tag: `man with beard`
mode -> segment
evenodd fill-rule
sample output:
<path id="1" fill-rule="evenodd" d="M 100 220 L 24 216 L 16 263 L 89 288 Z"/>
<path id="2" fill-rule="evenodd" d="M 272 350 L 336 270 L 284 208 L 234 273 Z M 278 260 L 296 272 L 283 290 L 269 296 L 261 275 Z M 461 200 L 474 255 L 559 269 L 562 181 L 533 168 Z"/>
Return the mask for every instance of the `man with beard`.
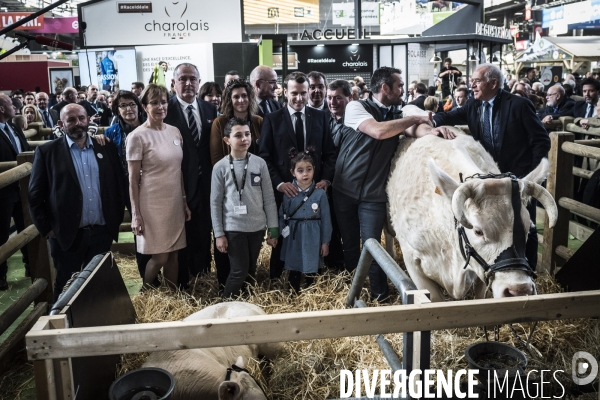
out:
<path id="1" fill-rule="evenodd" d="M 123 220 L 124 208 L 128 197 L 124 172 L 118 155 L 116 146 L 112 143 L 107 143 L 103 146 L 87 133 L 90 120 L 84 108 L 75 104 L 69 104 L 62 109 L 58 123 L 66 135 L 36 148 L 29 186 L 29 201 L 30 213 L 34 224 L 42 237 L 47 237 L 56 272 L 56 281 L 54 287 L 54 301 L 56 301 L 64 286 L 73 273 L 79 271 L 88 264 L 94 256 L 110 251 L 112 240 L 118 241 L 119 227 Z"/>
<path id="2" fill-rule="evenodd" d="M 269 170 L 278 208 L 282 205 L 284 195 L 290 198 L 298 195 L 298 188 L 292 183 L 291 162 L 289 155 L 290 149 L 295 148 L 299 153 L 313 147 L 315 152 L 313 157 L 315 169 L 314 179 L 317 189 L 327 190 L 333 178 L 336 156 L 336 152 L 329 126 L 329 113 L 306 107 L 307 103 L 309 84 L 307 76 L 301 72 L 293 72 L 286 77 L 284 83 L 284 92 L 288 102 L 287 106 L 265 116 L 259 141 L 259 156 L 265 160 Z M 280 240 L 272 252 L 270 264 L 270 278 L 280 278 L 284 265 L 280 259 L 281 249 Z"/>
<path id="3" fill-rule="evenodd" d="M 87 89 L 87 99 L 79 102 L 78 104 L 82 106 L 86 111 L 87 115 L 91 117 L 91 121 L 101 126 L 110 126 L 110 122 L 112 118 L 112 113 L 106 104 L 97 100 L 99 95 L 98 88 L 94 85 L 90 85 Z"/>
<path id="4" fill-rule="evenodd" d="M 543 123 L 548 123 L 562 116 L 573 116 L 573 109 L 575 101 L 566 97 L 564 88 L 559 84 L 550 87 L 546 95 L 547 102 L 547 106 L 541 110 L 538 115 Z"/>
<path id="5" fill-rule="evenodd" d="M 591 78 L 586 78 L 581 82 L 581 86 L 584 100 L 576 102 L 573 109 L 573 116 L 576 118 L 588 118 L 596 116 L 596 106 L 598 102 L 600 87 L 600 82 Z"/>
<path id="6" fill-rule="evenodd" d="M 327 82 L 325 77 L 323 73 L 316 71 L 311 71 L 307 76 L 309 83 L 309 89 L 308 106 L 312 108 L 320 110 L 327 111 L 327 102 L 325 98 L 326 91 L 327 87 Z"/>

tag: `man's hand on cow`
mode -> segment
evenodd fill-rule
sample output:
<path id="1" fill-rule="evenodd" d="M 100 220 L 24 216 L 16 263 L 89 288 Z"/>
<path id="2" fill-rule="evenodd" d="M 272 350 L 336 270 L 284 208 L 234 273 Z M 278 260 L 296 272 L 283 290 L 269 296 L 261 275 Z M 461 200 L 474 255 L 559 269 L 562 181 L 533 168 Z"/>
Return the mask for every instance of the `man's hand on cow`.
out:
<path id="1" fill-rule="evenodd" d="M 280 185 L 277 189 L 279 191 L 283 193 L 290 198 L 295 197 L 298 193 L 296 186 L 289 182 L 285 182 Z"/>
<path id="2" fill-rule="evenodd" d="M 441 137 L 445 139 L 455 139 L 455 134 L 449 129 L 443 126 L 438 127 L 434 128 L 431 130 L 431 134 Z"/>
<path id="3" fill-rule="evenodd" d="M 551 122 L 552 122 L 553 119 L 552 116 L 548 115 L 549 116 L 545 116 L 542 120 L 542 123 L 547 124 Z"/>
<path id="4" fill-rule="evenodd" d="M 221 236 L 217 238 L 216 239 L 216 246 L 218 250 L 222 253 L 227 253 L 228 246 L 228 242 L 226 237 L 225 236 Z"/>
<path id="5" fill-rule="evenodd" d="M 327 190 L 329 186 L 329 184 L 327 181 L 323 180 L 322 180 L 315 184 L 315 188 L 320 189 Z"/>

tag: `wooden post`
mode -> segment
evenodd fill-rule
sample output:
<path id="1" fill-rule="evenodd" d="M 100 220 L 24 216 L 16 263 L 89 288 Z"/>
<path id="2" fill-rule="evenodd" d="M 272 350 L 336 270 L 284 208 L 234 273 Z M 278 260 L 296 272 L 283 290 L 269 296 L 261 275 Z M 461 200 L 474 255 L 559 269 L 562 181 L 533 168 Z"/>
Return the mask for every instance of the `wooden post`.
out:
<path id="1" fill-rule="evenodd" d="M 46 288 L 35 301 L 35 304 L 42 302 L 53 303 L 53 277 L 51 264 L 48 249 L 47 240 L 38 235 L 27 245 L 27 249 L 29 260 L 29 264 L 32 282 L 38 278 L 43 278 L 49 283 Z M 30 178 L 30 174 L 20 180 L 20 192 L 21 202 L 23 209 L 24 222 L 26 227 L 32 224 L 32 219 L 29 210 L 28 193 L 28 189 Z M 17 156 L 17 161 L 18 165 L 28 162 L 33 163 L 34 152 L 23 152 Z"/>
<path id="2" fill-rule="evenodd" d="M 547 181 L 547 189 L 553 197 L 557 203 L 560 198 L 564 197 L 573 198 L 573 155 L 566 153 L 562 150 L 562 144 L 566 142 L 574 142 L 574 134 L 567 132 L 555 132 L 550 134 L 551 144 L 551 148 L 549 154 L 550 169 Z M 560 245 L 567 247 L 568 243 L 568 238 L 570 214 L 569 210 L 557 205 L 558 209 L 558 215 L 557 222 L 554 228 L 549 228 L 549 222 L 547 214 L 544 219 L 544 231 L 542 261 L 542 270 L 553 273 L 557 265 L 561 265 L 565 262 L 555 252 L 556 247 Z"/>

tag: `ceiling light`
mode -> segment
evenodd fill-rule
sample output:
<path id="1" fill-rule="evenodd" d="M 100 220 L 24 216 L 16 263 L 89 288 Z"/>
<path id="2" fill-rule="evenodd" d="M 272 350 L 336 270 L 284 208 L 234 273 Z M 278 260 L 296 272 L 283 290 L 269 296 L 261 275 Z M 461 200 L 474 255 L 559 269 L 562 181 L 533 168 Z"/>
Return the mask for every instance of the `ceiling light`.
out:
<path id="1" fill-rule="evenodd" d="M 495 21 L 498 19 L 496 18 L 490 18 L 490 21 Z"/>
<path id="2" fill-rule="evenodd" d="M 523 15 L 523 13 L 521 12 L 518 12 L 514 13 L 514 15 Z"/>
<path id="3" fill-rule="evenodd" d="M 324 47 L 324 44 L 318 44 L 317 47 Z"/>
<path id="4" fill-rule="evenodd" d="M 442 61 L 440 57 L 437 54 L 433 56 L 429 61 L 431 63 L 438 63 Z"/>
<path id="5" fill-rule="evenodd" d="M 353 43 L 352 46 L 359 46 L 359 44 L 357 43 Z"/>

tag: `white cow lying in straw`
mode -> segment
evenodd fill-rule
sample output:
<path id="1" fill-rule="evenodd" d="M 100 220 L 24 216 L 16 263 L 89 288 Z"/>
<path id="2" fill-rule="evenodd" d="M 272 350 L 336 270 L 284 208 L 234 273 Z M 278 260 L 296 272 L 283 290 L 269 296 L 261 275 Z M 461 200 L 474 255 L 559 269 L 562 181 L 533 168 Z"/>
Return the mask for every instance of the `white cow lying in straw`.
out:
<path id="1" fill-rule="evenodd" d="M 419 139 L 400 138 L 398 151 L 393 160 L 387 190 L 391 223 L 401 247 L 407 270 L 418 288 L 430 290 L 432 301 L 444 300 L 442 289 L 455 299 L 464 298 L 471 286 L 475 285 L 477 298 L 485 297 L 486 282 L 495 297 L 535 294 L 535 285 L 530 272 L 524 269 L 516 270 L 510 268 L 486 276 L 484 268 L 471 257 L 468 268 L 464 268 L 466 262 L 461 252 L 454 216 L 465 229 L 466 237 L 475 250 L 488 265 L 492 265 L 500 254 L 513 244 L 513 225 L 514 215 L 511 200 L 512 188 L 510 178 L 496 179 L 472 179 L 460 184 L 459 173 L 466 177 L 476 174 L 500 173 L 496 164 L 483 147 L 470 136 L 463 133 L 451 141 L 430 135 Z M 537 168 L 524 178 L 518 181 L 521 203 L 520 215 L 525 236 L 530 225 L 530 218 L 525 206 L 531 197 L 536 198 L 546 208 L 551 226 L 555 225 L 557 213 L 556 205 L 550 194 L 539 185 L 546 177 L 548 170 L 548 162 L 545 158 Z"/>
<path id="2" fill-rule="evenodd" d="M 251 375 L 244 371 L 231 371 L 229 379 L 225 380 L 229 369 L 234 364 L 243 369 L 249 358 L 256 358 L 259 354 L 271 359 L 280 352 L 283 347 L 279 344 L 265 344 L 261 345 L 243 345 L 239 346 L 169 351 L 152 353 L 142 367 L 155 367 L 162 368 L 173 374 L 176 382 L 172 400 L 266 400 L 263 391 Z M 253 304 L 241 302 L 228 302 L 212 305 L 185 318 L 184 321 L 219 318 L 231 318 L 266 314 L 261 308 Z"/>

